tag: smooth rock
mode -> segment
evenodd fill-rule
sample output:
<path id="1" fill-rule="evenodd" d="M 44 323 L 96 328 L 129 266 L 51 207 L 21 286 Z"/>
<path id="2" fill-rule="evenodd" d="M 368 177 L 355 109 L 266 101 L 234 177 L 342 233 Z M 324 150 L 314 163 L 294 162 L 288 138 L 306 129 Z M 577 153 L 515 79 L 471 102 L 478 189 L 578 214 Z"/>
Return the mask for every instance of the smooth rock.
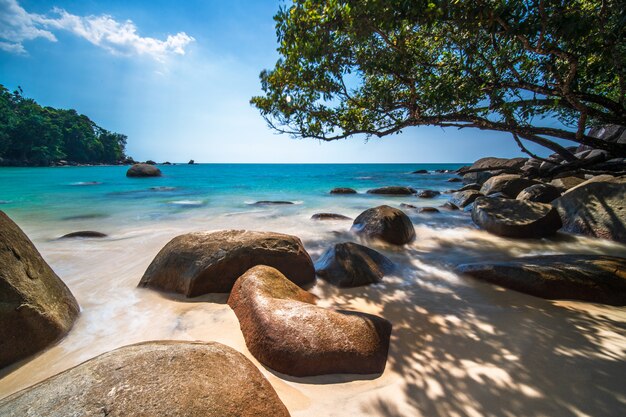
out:
<path id="1" fill-rule="evenodd" d="M 155 166 L 147 164 L 136 164 L 131 166 L 128 170 L 126 174 L 127 177 L 157 177 L 162 175 L 161 171 Z"/>
<path id="2" fill-rule="evenodd" d="M 393 263 L 386 257 L 373 249 L 351 242 L 345 242 L 336 244 L 324 252 L 315 264 L 316 274 L 328 282 L 339 287 L 355 287 L 380 282 L 385 274 L 393 270 Z"/>
<path id="3" fill-rule="evenodd" d="M 469 170 L 478 169 L 501 170 L 519 170 L 528 160 L 528 158 L 514 158 L 510 159 L 506 158 L 489 157 L 485 157 L 476 161 L 468 168 Z"/>
<path id="4" fill-rule="evenodd" d="M 79 313 L 79 305 L 71 292 L 45 261 L 26 235 L 4 212 L 0 211 L 0 369 L 42 350 L 61 338 L 70 330 Z"/>
<path id="5" fill-rule="evenodd" d="M 460 208 L 453 203 L 451 202 L 447 202 L 440 206 L 443 208 L 452 211 L 456 211 L 460 209 Z"/>
<path id="6" fill-rule="evenodd" d="M 298 285 L 305 285 L 315 281 L 315 273 L 312 261 L 298 237 L 276 233 L 239 230 L 225 230 L 227 231 L 189 233 L 175 237 L 159 252 L 142 277 L 139 286 L 180 293 L 192 298 L 207 293 L 222 293 L 230 291 L 237 278 L 253 266 L 262 264 L 275 267 Z"/>
<path id="7" fill-rule="evenodd" d="M 473 183 L 465 185 L 457 190 L 455 191 L 464 191 L 473 190 L 478 191 L 481 189 L 481 185 L 477 183 Z"/>
<path id="8" fill-rule="evenodd" d="M 40 417 L 97 416 L 119 417 L 134 416 L 163 416 L 182 417 L 187 416 L 218 417 L 231 416 L 288 417 L 289 413 L 270 384 L 252 362 L 242 354 L 227 346 L 214 342 L 154 341 L 123 347 L 96 357 L 0 401 L 0 415 L 7 417 L 35 416 Z"/>
<path id="9" fill-rule="evenodd" d="M 593 178 L 566 192 L 552 203 L 559 213 L 563 222 L 563 230 L 572 233 L 581 234 L 626 243 L 626 177 L 618 178 L 607 176 L 603 178 Z"/>
<path id="10" fill-rule="evenodd" d="M 431 207 L 421 207 L 418 209 L 418 213 L 438 213 L 440 212 L 437 208 Z"/>
<path id="11" fill-rule="evenodd" d="M 472 190 L 467 190 L 463 191 L 456 192 L 452 194 L 450 202 L 459 208 L 463 208 L 474 202 L 477 198 L 484 195 L 478 191 Z"/>
<path id="12" fill-rule="evenodd" d="M 298 377 L 316 375 L 344 373 L 359 374 L 380 374 L 385 368 L 391 330 L 391 324 L 386 320 L 376 316 L 352 311 L 332 310 L 315 306 L 316 297 L 293 284 L 274 268 L 262 265 L 252 268 L 237 280 L 227 302 L 238 318 L 247 347 L 253 356 L 263 364 L 279 372 Z"/>
<path id="13" fill-rule="evenodd" d="M 428 170 L 422 169 L 414 171 L 413 170 L 412 174 L 428 174 Z"/>
<path id="14" fill-rule="evenodd" d="M 373 194 L 394 195 L 411 195 L 416 193 L 416 190 L 410 187 L 398 186 L 388 186 L 390 187 L 385 187 L 373 189 L 367 191 L 368 194 Z"/>
<path id="15" fill-rule="evenodd" d="M 476 225 L 489 232 L 501 236 L 519 238 L 540 238 L 555 234 L 562 225 L 558 212 L 551 205 L 520 200 L 484 197 L 476 199 L 472 212 L 472 219 Z"/>
<path id="16" fill-rule="evenodd" d="M 514 290 L 547 299 L 560 299 L 579 300 L 621 306 L 626 305 L 626 259 L 614 257 L 595 255 L 577 255 L 555 255 L 524 257 L 509 261 L 480 263 L 461 265 L 457 268 L 457 272 L 464 274 Z"/>
<path id="17" fill-rule="evenodd" d="M 415 230 L 411 221 L 405 213 L 398 209 L 385 205 L 366 210 L 359 215 L 354 221 L 351 230 L 356 233 L 370 238 L 377 239 L 396 245 L 402 245 L 410 242 L 415 239 Z"/>
<path id="18" fill-rule="evenodd" d="M 571 176 L 570 177 L 558 178 L 551 181 L 550 184 L 558 189 L 562 192 L 566 191 L 579 185 L 586 181 L 585 180 L 577 177 Z"/>
<path id="19" fill-rule="evenodd" d="M 519 193 L 526 188 L 540 183 L 536 182 L 538 181 L 522 178 L 518 175 L 514 174 L 503 174 L 489 178 L 482 186 L 480 192 L 485 195 L 488 195 L 497 193 L 501 193 L 510 198 L 516 198 Z"/>
<path id="20" fill-rule="evenodd" d="M 456 182 L 462 182 L 463 180 L 462 178 L 456 177 L 452 177 L 447 180 L 447 182 L 455 183 Z"/>
<path id="21" fill-rule="evenodd" d="M 494 176 L 499 175 L 503 171 L 480 171 L 468 173 L 463 175 L 462 181 L 466 184 L 470 184 L 474 183 L 483 184 L 490 178 Z"/>
<path id="22" fill-rule="evenodd" d="M 293 205 L 294 203 L 290 201 L 279 201 L 261 200 L 263 201 L 258 201 L 251 204 L 253 205 Z"/>
<path id="23" fill-rule="evenodd" d="M 107 235 L 103 233 L 95 231 L 76 231 L 78 232 L 74 232 L 66 234 L 61 237 L 61 239 L 72 238 L 102 238 L 107 237 Z"/>
<path id="24" fill-rule="evenodd" d="M 317 213 L 312 215 L 311 220 L 352 220 L 352 218 L 340 214 L 332 213 Z"/>
<path id="25" fill-rule="evenodd" d="M 439 191 L 429 190 L 422 190 L 417 193 L 417 197 L 422 198 L 434 198 L 441 194 Z"/>
<path id="26" fill-rule="evenodd" d="M 333 188 L 330 192 L 330 194 L 355 194 L 358 192 L 357 191 L 351 188 L 343 187 L 339 187 L 337 188 Z"/>
<path id="27" fill-rule="evenodd" d="M 549 203 L 556 199 L 556 198 L 560 197 L 561 193 L 559 189 L 549 184 L 535 184 L 528 187 L 521 191 L 517 196 L 517 200 L 523 200 L 542 203 Z"/>

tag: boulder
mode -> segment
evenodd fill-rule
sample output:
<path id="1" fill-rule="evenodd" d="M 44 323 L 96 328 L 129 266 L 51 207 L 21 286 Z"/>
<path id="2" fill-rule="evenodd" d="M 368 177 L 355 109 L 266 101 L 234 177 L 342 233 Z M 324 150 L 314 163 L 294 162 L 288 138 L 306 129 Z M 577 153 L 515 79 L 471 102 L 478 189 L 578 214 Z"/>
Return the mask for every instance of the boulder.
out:
<path id="1" fill-rule="evenodd" d="M 133 164 L 128 170 L 126 174 L 127 177 L 157 177 L 162 175 L 161 171 L 155 166 L 147 164 Z"/>
<path id="2" fill-rule="evenodd" d="M 191 165 L 195 164 L 195 162 L 192 158 L 191 160 L 189 160 L 188 164 Z"/>
<path id="3" fill-rule="evenodd" d="M 498 193 L 501 193 L 510 198 L 516 198 L 519 193 L 526 188 L 540 183 L 534 180 L 523 178 L 515 174 L 502 174 L 490 178 L 483 184 L 480 190 L 482 194 L 487 195 Z"/>
<path id="4" fill-rule="evenodd" d="M 455 191 L 463 191 L 474 190 L 478 191 L 481 189 L 481 185 L 477 183 L 470 183 L 472 184 L 467 184 Z"/>
<path id="5" fill-rule="evenodd" d="M 476 225 L 489 232 L 501 236 L 519 238 L 539 238 L 555 234 L 562 225 L 558 212 L 551 205 L 519 200 L 496 198 L 483 198 L 476 199 L 472 212 L 472 219 Z"/>
<path id="6" fill-rule="evenodd" d="M 157 163 L 155 161 L 151 160 L 148 160 L 144 162 L 145 164 L 152 165 L 156 165 Z"/>
<path id="7" fill-rule="evenodd" d="M 243 355 L 231 348 L 216 342 L 207 343 L 175 341 L 154 341 L 123 347 L 96 357 L 0 401 L 0 415 L 8 417 L 35 416 L 41 417 L 96 416 L 122 417 L 129 416 L 203 416 L 207 417 L 242 416 L 289 417 L 289 413 L 270 384 L 252 362 Z"/>
<path id="8" fill-rule="evenodd" d="M 536 184 L 526 188 L 517 195 L 517 200 L 523 200 L 542 203 L 549 203 L 556 199 L 556 198 L 560 197 L 561 193 L 559 189 L 549 184 Z"/>
<path id="9" fill-rule="evenodd" d="M 230 291 L 237 278 L 250 268 L 258 264 L 268 265 L 276 268 L 298 285 L 311 284 L 315 279 L 315 273 L 312 261 L 298 237 L 276 233 L 239 230 L 225 230 L 227 231 L 189 233 L 175 237 L 156 256 L 142 277 L 139 286 L 153 288 L 164 291 L 181 293 L 188 297 L 193 297 L 208 293 L 222 293 Z"/>
<path id="10" fill-rule="evenodd" d="M 354 221 L 351 230 L 356 233 L 370 238 L 377 239 L 396 245 L 402 245 L 410 242 L 415 239 L 415 230 L 411 221 L 405 213 L 398 209 L 385 205 L 366 210 L 359 215 Z"/>
<path id="11" fill-rule="evenodd" d="M 237 280 L 227 302 L 238 318 L 248 350 L 263 364 L 276 371 L 298 377 L 316 375 L 344 373 L 359 374 L 379 374 L 384 370 L 388 351 L 391 325 L 387 320 L 372 315 L 356 312 L 322 308 L 315 305 L 315 296 L 301 289 L 287 279 L 276 269 L 262 265 L 249 270 Z"/>
<path id="12" fill-rule="evenodd" d="M 451 178 L 450 178 L 446 181 L 452 183 L 461 182 L 464 180 L 458 177 L 453 177 Z"/>
<path id="13" fill-rule="evenodd" d="M 107 237 L 107 235 L 103 233 L 95 231 L 76 231 L 78 232 L 74 232 L 66 234 L 61 237 L 61 239 L 74 238 L 102 238 Z"/>
<path id="14" fill-rule="evenodd" d="M 340 214 L 332 213 L 317 213 L 312 215 L 311 220 L 352 220 L 352 218 Z"/>
<path id="15" fill-rule="evenodd" d="M 466 184 L 477 183 L 482 185 L 484 183 L 490 178 L 496 175 L 499 175 L 503 171 L 480 171 L 468 173 L 463 175 L 462 181 Z"/>
<path id="16" fill-rule="evenodd" d="M 593 178 L 566 192 L 552 203 L 559 213 L 563 222 L 563 230 L 567 232 L 586 235 L 626 243 L 626 177 L 618 178 L 603 175 L 603 178 Z"/>
<path id="17" fill-rule="evenodd" d="M 355 194 L 358 192 L 357 191 L 351 188 L 344 187 L 340 187 L 338 188 L 333 188 L 330 192 L 330 194 Z"/>
<path id="18" fill-rule="evenodd" d="M 461 265 L 457 267 L 457 272 L 520 292 L 547 299 L 560 299 L 579 300 L 621 306 L 626 305 L 626 259 L 614 257 L 594 255 L 577 255 L 556 255 L 524 257 L 509 261 Z"/>
<path id="19" fill-rule="evenodd" d="M 390 186 L 386 187 L 372 189 L 367 191 L 368 194 L 373 194 L 394 195 L 411 195 L 416 193 L 416 190 L 410 187 L 398 186 Z"/>
<path id="20" fill-rule="evenodd" d="M 506 170 L 514 172 L 518 171 L 528 160 L 528 158 L 514 158 L 510 159 L 506 158 L 489 157 L 485 157 L 478 160 L 473 163 L 468 169 L 469 170 L 481 169 L 486 170 Z"/>
<path id="21" fill-rule="evenodd" d="M 413 170 L 412 174 L 428 174 L 428 170 L 422 169 L 414 171 Z"/>
<path id="22" fill-rule="evenodd" d="M 473 190 L 462 191 L 456 192 L 452 194 L 450 202 L 459 208 L 463 208 L 474 202 L 477 198 L 483 195 L 481 192 Z"/>
<path id="23" fill-rule="evenodd" d="M 0 369 L 27 357 L 47 347 L 65 335 L 71 328 L 79 313 L 79 305 L 71 292 L 45 261 L 32 243 L 24 233 L 4 212 L 0 211 Z"/>
<path id="24" fill-rule="evenodd" d="M 388 258 L 376 251 L 367 247 L 350 242 L 336 244 L 324 252 L 315 264 L 315 268 L 317 275 L 334 285 L 340 287 L 355 287 L 380 282 L 385 274 L 389 272 L 393 269 L 393 264 Z"/>
<path id="25" fill-rule="evenodd" d="M 570 177 L 559 178 L 552 180 L 550 184 L 558 189 L 562 192 L 566 191 L 579 185 L 585 181 L 585 179 L 577 178 L 579 177 L 569 176 Z"/>
<path id="26" fill-rule="evenodd" d="M 440 191 L 428 190 L 422 190 L 417 193 L 417 197 L 424 198 L 434 198 L 442 193 L 438 192 Z"/>

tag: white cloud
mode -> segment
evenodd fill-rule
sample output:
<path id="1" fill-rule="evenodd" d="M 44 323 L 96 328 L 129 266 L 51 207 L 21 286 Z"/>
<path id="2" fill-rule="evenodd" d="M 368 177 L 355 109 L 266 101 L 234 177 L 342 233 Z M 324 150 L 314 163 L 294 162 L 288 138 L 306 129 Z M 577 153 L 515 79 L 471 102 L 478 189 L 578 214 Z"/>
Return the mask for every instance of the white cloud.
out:
<path id="1" fill-rule="evenodd" d="M 146 55 L 161 61 L 168 55 L 184 55 L 186 47 L 195 39 L 184 32 L 180 32 L 174 35 L 168 35 L 165 40 L 139 36 L 137 26 L 131 21 L 119 22 L 107 15 L 95 16 L 77 16 L 58 8 L 53 9 L 52 16 L 29 13 L 18 4 L 17 0 L 0 0 L 0 49 L 9 52 L 26 54 L 23 42 L 38 38 L 43 38 L 53 41 L 57 40 L 52 31 L 61 30 L 69 32 L 84 39 L 93 44 L 115 54 L 128 55 Z"/>

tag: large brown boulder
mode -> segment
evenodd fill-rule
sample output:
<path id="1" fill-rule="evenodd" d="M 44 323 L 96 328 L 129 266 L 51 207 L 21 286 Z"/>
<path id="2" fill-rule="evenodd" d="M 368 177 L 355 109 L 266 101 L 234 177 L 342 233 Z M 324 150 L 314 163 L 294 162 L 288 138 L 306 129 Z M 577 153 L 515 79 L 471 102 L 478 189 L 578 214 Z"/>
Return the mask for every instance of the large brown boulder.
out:
<path id="1" fill-rule="evenodd" d="M 562 225 L 558 212 L 549 204 L 538 203 L 527 201 L 493 197 L 489 198 L 484 197 L 476 199 L 472 213 L 472 219 L 476 225 L 489 232 L 501 236 L 519 238 L 540 238 L 555 234 Z"/>
<path id="2" fill-rule="evenodd" d="M 376 251 L 365 246 L 350 242 L 336 244 L 324 252 L 315 264 L 316 274 L 325 280 L 339 287 L 355 287 L 380 282 L 385 274 L 390 272 L 393 268 L 393 264 L 388 258 Z"/>
<path id="3" fill-rule="evenodd" d="M 300 239 L 294 236 L 279 233 L 238 230 L 225 230 L 227 231 L 189 233 L 175 237 L 160 251 L 146 271 L 138 286 L 180 293 L 192 298 L 207 293 L 222 293 L 230 291 L 237 278 L 254 265 L 268 265 L 276 268 L 298 285 L 305 285 L 311 283 L 316 279 L 313 264 Z"/>
<path id="4" fill-rule="evenodd" d="M 474 202 L 478 198 L 484 195 L 480 192 L 475 190 L 471 190 L 460 191 L 453 193 L 450 200 L 451 203 L 458 207 L 463 208 Z"/>
<path id="5" fill-rule="evenodd" d="M 390 186 L 386 187 L 378 188 L 368 190 L 367 193 L 370 194 L 395 195 L 411 195 L 417 192 L 414 188 L 401 186 Z"/>
<path id="6" fill-rule="evenodd" d="M 570 176 L 568 177 L 558 178 L 551 181 L 550 184 L 558 189 L 562 192 L 566 191 L 579 185 L 586 181 L 585 180 L 577 177 Z"/>
<path id="7" fill-rule="evenodd" d="M 563 222 L 563 230 L 571 233 L 582 234 L 626 243 L 626 177 L 616 178 L 606 176 L 602 179 L 592 179 L 568 191 L 553 202 L 560 215 Z"/>
<path id="8" fill-rule="evenodd" d="M 368 374 L 381 373 L 385 367 L 392 324 L 377 316 L 350 311 L 325 309 L 315 305 L 315 296 L 299 288 L 275 269 L 267 266 L 255 266 L 237 280 L 230 295 L 228 303 L 237 315 L 248 349 L 263 364 L 281 373 L 296 376 L 304 376 L 341 373 Z"/>
<path id="9" fill-rule="evenodd" d="M 0 369 L 29 356 L 45 348 L 65 335 L 71 328 L 79 313 L 79 306 L 72 293 L 44 260 L 33 244 L 23 232 L 4 212 L 0 211 Z"/>
<path id="10" fill-rule="evenodd" d="M 626 305 L 626 259 L 614 257 L 593 255 L 551 255 L 547 256 L 536 256 L 519 258 L 511 261 L 488 263 L 466 264 L 457 267 L 457 272 L 514 290 L 539 297 L 550 299 L 563 299 L 580 300 L 621 306 Z"/>
<path id="11" fill-rule="evenodd" d="M 259 371 L 245 356 L 231 348 L 216 342 L 206 343 L 174 341 L 157 341 L 128 346 L 103 354 L 0 401 L 0 415 L 8 417 L 36 416 L 43 417 L 92 416 L 124 417 L 129 416 L 203 416 L 208 417 L 241 416 L 289 417 L 289 413 L 270 384 Z"/>
<path id="12" fill-rule="evenodd" d="M 520 177 L 520 175 L 512 174 L 503 174 L 489 178 L 481 187 L 480 192 L 485 195 L 489 195 L 499 193 L 501 193 L 505 196 L 511 198 L 516 198 L 519 193 L 526 188 L 533 185 L 539 184 L 537 181 Z"/>
<path id="13" fill-rule="evenodd" d="M 518 194 L 517 197 L 518 200 L 523 200 L 542 203 L 550 203 L 557 198 L 560 197 L 561 193 L 559 189 L 549 184 L 535 184 L 528 187 Z"/>
<path id="14" fill-rule="evenodd" d="M 359 215 L 354 221 L 351 230 L 356 233 L 370 238 L 377 239 L 396 245 L 402 245 L 410 242 L 415 239 L 415 229 L 410 219 L 405 213 L 398 209 L 385 205 L 366 210 Z"/>
<path id="15" fill-rule="evenodd" d="M 130 167 L 127 171 L 126 176 L 129 177 L 157 177 L 162 175 L 161 171 L 155 166 L 148 164 L 135 164 Z"/>

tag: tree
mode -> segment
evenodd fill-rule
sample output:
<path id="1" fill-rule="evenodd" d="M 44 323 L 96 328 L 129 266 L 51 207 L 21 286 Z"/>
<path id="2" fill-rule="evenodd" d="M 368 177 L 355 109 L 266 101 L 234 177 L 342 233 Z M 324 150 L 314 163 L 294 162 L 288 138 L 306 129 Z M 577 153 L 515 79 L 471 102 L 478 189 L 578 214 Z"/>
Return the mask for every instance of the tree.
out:
<path id="1" fill-rule="evenodd" d="M 429 125 L 510 132 L 522 150 L 531 155 L 522 140 L 537 143 L 559 154 L 568 161 L 576 163 L 576 157 L 560 143 L 565 140 L 605 150 L 615 156 L 626 157 L 626 145 L 601 140 L 587 135 L 588 127 L 606 123 L 626 125 L 626 5 L 622 0 L 295 0 L 290 7 L 281 7 L 275 17 L 280 57 L 273 70 L 264 70 L 260 77 L 264 94 L 251 99 L 272 128 L 296 137 L 332 140 L 359 134 L 382 137 L 412 126 Z"/>

